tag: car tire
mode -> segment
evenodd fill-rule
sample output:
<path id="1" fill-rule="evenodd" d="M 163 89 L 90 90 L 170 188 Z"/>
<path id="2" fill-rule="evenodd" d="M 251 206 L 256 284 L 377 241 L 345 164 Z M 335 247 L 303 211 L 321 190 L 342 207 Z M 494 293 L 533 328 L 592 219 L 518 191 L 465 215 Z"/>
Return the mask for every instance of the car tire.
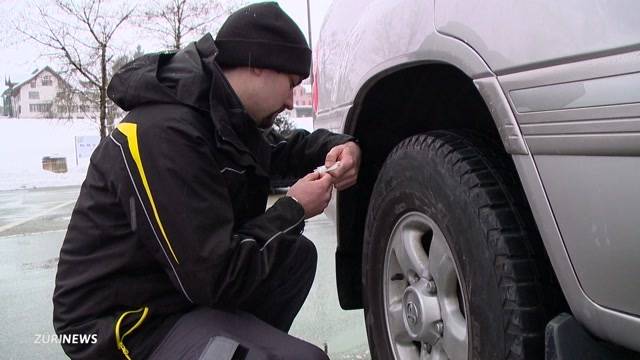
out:
<path id="1" fill-rule="evenodd" d="M 512 161 L 502 149 L 472 133 L 445 131 L 437 131 L 411 137 L 398 144 L 390 154 L 380 172 L 373 191 L 367 217 L 363 249 L 363 297 L 368 338 L 373 359 L 417 359 L 540 359 L 544 357 L 544 328 L 551 315 L 546 297 L 557 290 L 550 291 L 549 266 Z"/>

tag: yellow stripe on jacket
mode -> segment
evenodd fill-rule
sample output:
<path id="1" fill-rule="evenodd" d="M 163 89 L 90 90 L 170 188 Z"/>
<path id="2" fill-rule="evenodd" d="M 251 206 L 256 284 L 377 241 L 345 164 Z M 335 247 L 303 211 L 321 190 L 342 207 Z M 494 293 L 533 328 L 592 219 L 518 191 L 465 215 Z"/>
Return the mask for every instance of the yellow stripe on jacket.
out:
<path id="1" fill-rule="evenodd" d="M 171 253 L 177 264 L 179 264 L 178 259 L 173 250 L 160 219 L 151 190 L 146 177 L 139 151 L 137 133 L 137 124 L 131 123 L 120 123 L 116 128 L 127 137 L 129 149 L 138 169 L 144 187 L 152 208 L 155 219 L 166 243 Z"/>

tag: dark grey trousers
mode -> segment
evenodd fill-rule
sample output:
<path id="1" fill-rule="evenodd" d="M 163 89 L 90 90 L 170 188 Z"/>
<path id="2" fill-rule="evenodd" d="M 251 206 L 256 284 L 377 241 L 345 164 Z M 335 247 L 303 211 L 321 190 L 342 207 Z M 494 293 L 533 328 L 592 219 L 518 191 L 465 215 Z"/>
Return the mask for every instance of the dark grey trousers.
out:
<path id="1" fill-rule="evenodd" d="M 327 355 L 316 346 L 287 334 L 292 323 L 307 297 L 315 276 L 317 261 L 317 253 L 313 242 L 302 236 L 296 242 L 292 255 L 277 268 L 251 299 L 240 305 L 238 311 L 225 311 L 203 307 L 199 307 L 181 317 L 151 355 L 150 360 L 181 359 L 206 360 L 262 360 L 273 359 L 284 360 L 295 359 L 328 360 Z"/>

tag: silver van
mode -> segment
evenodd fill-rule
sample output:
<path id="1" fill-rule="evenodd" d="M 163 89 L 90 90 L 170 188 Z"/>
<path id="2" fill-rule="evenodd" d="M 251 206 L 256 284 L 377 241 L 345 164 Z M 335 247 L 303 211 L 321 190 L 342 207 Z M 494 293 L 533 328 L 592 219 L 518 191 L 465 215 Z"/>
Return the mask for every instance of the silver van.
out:
<path id="1" fill-rule="evenodd" d="M 533 1 L 463 0 L 335 0 L 326 16 L 314 54 L 315 126 L 355 135 L 362 148 L 362 166 L 358 186 L 338 194 L 333 213 L 338 225 L 337 272 L 339 298 L 344 309 L 364 308 L 371 355 L 378 359 L 529 359 L 640 358 L 640 111 L 640 3 L 636 0 L 539 0 Z"/>

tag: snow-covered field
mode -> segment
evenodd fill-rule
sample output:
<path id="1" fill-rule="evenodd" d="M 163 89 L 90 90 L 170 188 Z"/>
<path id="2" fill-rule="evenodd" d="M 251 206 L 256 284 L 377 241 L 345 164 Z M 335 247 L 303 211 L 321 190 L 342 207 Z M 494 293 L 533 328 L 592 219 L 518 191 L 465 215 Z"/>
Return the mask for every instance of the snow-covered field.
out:
<path id="1" fill-rule="evenodd" d="M 80 185 L 85 177 L 88 164 L 88 155 L 78 160 L 76 156 L 76 136 L 98 136 L 99 132 L 97 126 L 89 120 L 75 120 L 71 123 L 55 119 L 20 119 L 0 117 L 0 190 L 10 190 L 15 189 L 73 185 Z M 68 169 L 67 173 L 56 174 L 42 169 L 42 158 L 47 156 L 54 157 L 65 157 Z"/>
<path id="2" fill-rule="evenodd" d="M 80 185 L 85 177 L 90 153 L 84 152 L 76 155 L 76 137 L 83 136 L 99 136 L 99 131 L 97 125 L 89 120 L 75 120 L 71 123 L 65 120 L 51 119 L 20 119 L 0 117 L 0 191 L 6 190 L 74 185 Z M 42 160 L 45 156 L 66 158 L 68 172 L 59 174 L 46 171 L 42 169 Z M 313 131 L 313 125 L 312 118 L 293 119 L 296 127 Z"/>

